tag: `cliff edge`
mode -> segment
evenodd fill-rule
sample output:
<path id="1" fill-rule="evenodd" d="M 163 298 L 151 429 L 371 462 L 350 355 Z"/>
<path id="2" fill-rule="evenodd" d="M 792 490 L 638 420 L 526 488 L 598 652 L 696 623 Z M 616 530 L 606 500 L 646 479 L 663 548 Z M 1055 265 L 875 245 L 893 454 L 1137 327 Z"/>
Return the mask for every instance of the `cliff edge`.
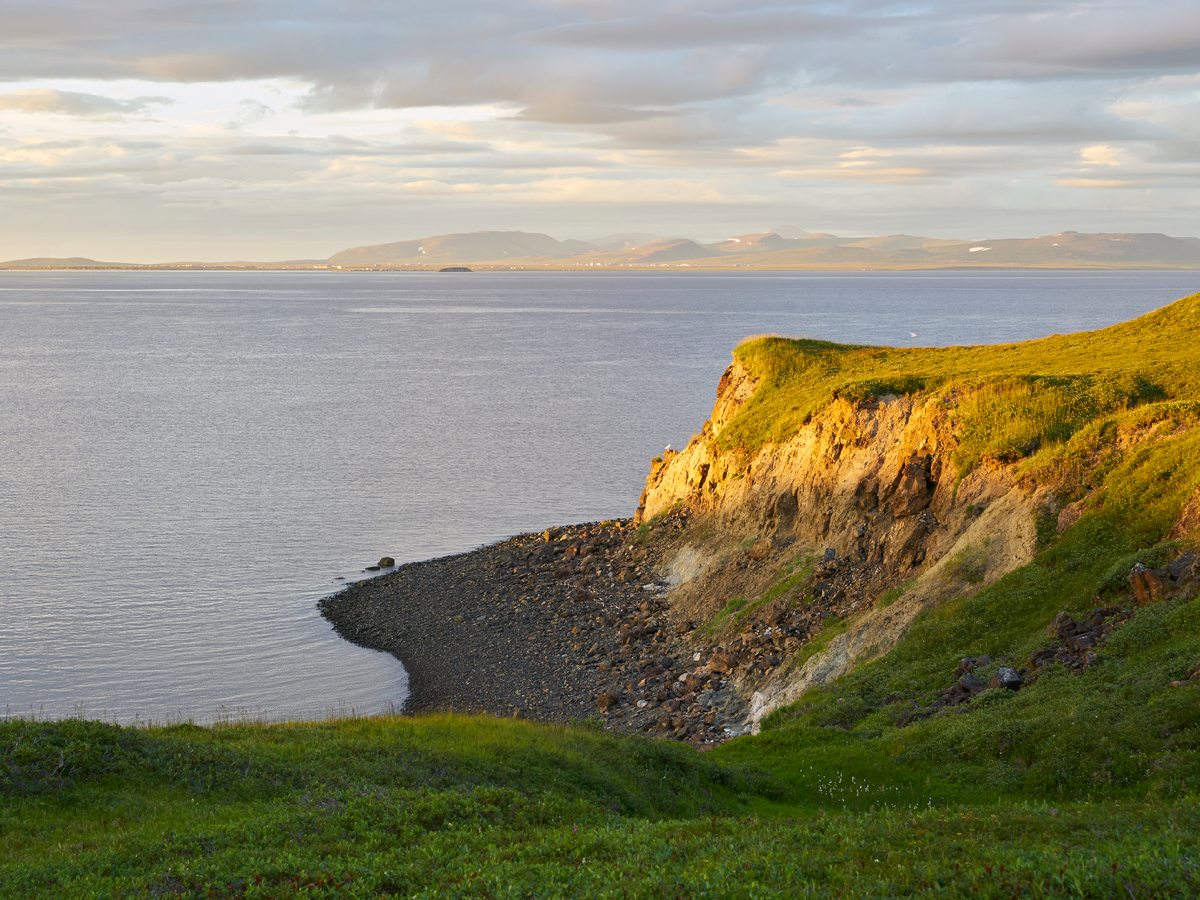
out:
<path id="1" fill-rule="evenodd" d="M 1192 341 L 1200 297 L 1192 297 L 1131 323 L 1089 334 L 1060 336 L 1009 346 L 900 350 L 764 337 L 740 344 L 718 386 L 712 417 L 683 449 L 653 460 L 635 519 L 644 539 L 654 541 L 669 583 L 672 614 L 709 670 L 724 673 L 748 704 L 748 724 L 757 732 L 765 716 L 895 648 L 921 614 L 986 590 L 1037 559 L 1117 487 L 1104 477 L 1111 469 L 1170 441 L 1191 446 L 1196 439 L 1197 385 L 1183 342 L 1170 357 L 1157 342 Z M 1200 470 L 1176 471 L 1168 513 L 1152 536 L 1159 542 L 1173 525 L 1176 537 L 1195 531 L 1195 511 L 1183 504 L 1200 479 Z"/>

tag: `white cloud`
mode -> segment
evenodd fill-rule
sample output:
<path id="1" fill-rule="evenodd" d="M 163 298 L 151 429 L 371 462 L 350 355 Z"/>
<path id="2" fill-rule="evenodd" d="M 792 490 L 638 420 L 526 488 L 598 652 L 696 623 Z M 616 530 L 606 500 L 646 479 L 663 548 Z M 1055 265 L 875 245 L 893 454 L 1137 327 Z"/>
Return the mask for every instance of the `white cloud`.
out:
<path id="1" fill-rule="evenodd" d="M 1102 229 L 1188 230 L 1200 203 L 1196 147 L 1200 137 L 1200 7 L 1182 0 L 1157 2 L 1152 15 L 1134 6 L 1069 0 L 1005 0 L 991 5 L 932 0 L 919 5 L 870 0 L 839 4 L 767 0 L 515 0 L 501 4 L 465 0 L 419 5 L 380 0 L 43 0 L 6 3 L 0 42 L 0 186 L 16 211 L 0 238 L 16 248 L 39 227 L 64 236 L 89 219 L 87 204 L 106 209 L 105 239 L 126 237 L 140 251 L 212 231 L 265 248 L 223 255 L 270 256 L 268 237 L 339 246 L 485 226 L 588 233 L 646 227 L 674 233 L 755 231 L 775 221 L 863 234 L 879 230 L 990 233 L 989 220 L 1042 231 L 1066 210 Z"/>
<path id="2" fill-rule="evenodd" d="M 29 114 L 44 113 L 111 121 L 147 111 L 150 107 L 170 105 L 174 102 L 171 98 L 163 96 L 145 96 L 123 100 L 96 94 L 42 88 L 11 91 L 0 95 L 0 111 L 17 111 Z"/>

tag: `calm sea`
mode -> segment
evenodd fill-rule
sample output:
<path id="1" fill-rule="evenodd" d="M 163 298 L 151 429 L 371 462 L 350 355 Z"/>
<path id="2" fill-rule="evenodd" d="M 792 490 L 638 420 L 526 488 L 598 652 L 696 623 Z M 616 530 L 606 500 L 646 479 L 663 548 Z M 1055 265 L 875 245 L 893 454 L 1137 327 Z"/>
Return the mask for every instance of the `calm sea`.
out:
<path id="1" fill-rule="evenodd" d="M 314 604 L 385 554 L 404 562 L 461 551 L 522 531 L 632 514 L 652 456 L 669 443 L 682 446 L 710 412 L 716 383 L 739 338 L 764 331 L 859 343 L 937 345 L 1004 342 L 1110 325 L 1200 290 L 1200 274 L 1179 272 L 1096 273 L 999 271 L 920 273 L 558 273 L 0 272 L 0 711 L 56 717 L 76 714 L 121 721 L 370 714 L 404 702 L 407 676 L 394 658 L 341 642 L 318 615 Z"/>

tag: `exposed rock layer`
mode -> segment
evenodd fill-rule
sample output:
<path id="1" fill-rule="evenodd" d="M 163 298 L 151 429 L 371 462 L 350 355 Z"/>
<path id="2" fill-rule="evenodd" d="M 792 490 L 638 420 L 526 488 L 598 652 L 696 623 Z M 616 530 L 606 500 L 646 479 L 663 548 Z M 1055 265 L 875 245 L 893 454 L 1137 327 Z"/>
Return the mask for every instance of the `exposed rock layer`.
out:
<path id="1" fill-rule="evenodd" d="M 952 456 L 958 445 L 950 410 L 940 401 L 888 396 L 864 402 L 835 401 L 785 442 L 766 446 L 751 455 L 722 447 L 717 439 L 754 393 L 757 384 L 736 359 L 721 379 L 712 418 L 681 452 L 667 454 L 652 466 L 635 521 L 649 522 L 678 506 L 689 511 L 697 524 L 668 560 L 668 571 L 678 586 L 672 602 L 681 612 L 703 622 L 739 590 L 751 597 L 767 589 L 787 558 L 796 559 L 805 549 L 836 564 L 836 575 L 823 572 L 794 590 L 835 598 L 830 613 L 847 629 L 798 667 L 787 665 L 787 654 L 774 666 L 737 672 L 740 688 L 751 697 L 751 719 L 755 724 L 770 710 L 795 700 L 809 687 L 841 676 L 861 660 L 884 654 L 905 633 L 919 612 L 950 595 L 978 590 L 1032 559 L 1036 546 L 1036 511 L 1051 500 L 1017 484 L 1009 468 L 983 465 L 960 479 Z M 748 556 L 764 563 L 760 579 L 729 572 L 728 546 L 739 538 L 749 544 Z M 908 591 L 886 607 L 875 605 L 886 590 L 911 582 Z"/>

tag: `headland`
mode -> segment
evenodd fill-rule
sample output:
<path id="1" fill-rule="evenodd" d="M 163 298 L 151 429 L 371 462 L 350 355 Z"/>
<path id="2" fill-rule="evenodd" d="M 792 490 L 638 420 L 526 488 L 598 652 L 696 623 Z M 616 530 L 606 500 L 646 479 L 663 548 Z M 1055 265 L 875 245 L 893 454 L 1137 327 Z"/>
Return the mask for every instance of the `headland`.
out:
<path id="1" fill-rule="evenodd" d="M 441 560 L 411 564 L 323 601 L 322 610 L 344 638 L 398 655 L 412 677 L 411 711 L 447 709 L 566 722 L 598 716 L 617 731 L 652 731 L 708 748 L 751 729 L 820 688 L 833 686 L 870 661 L 882 667 L 915 627 L 1037 574 L 1045 554 L 1080 539 L 1112 569 L 1083 595 L 1045 590 L 1034 611 L 1000 619 L 965 640 L 930 676 L 941 685 L 930 697 L 894 692 L 876 702 L 903 705 L 905 722 L 969 704 L 990 689 L 1021 690 L 1041 679 L 1049 662 L 1079 673 L 1094 665 L 1101 647 L 1148 603 L 1193 596 L 1200 587 L 1190 535 L 1200 508 L 1200 468 L 1176 467 L 1167 482 L 1156 483 L 1139 459 L 1200 457 L 1200 388 L 1194 351 L 1199 295 L 1111 329 L 993 347 L 896 349 L 766 337 L 741 344 L 719 384 L 712 416 L 684 449 L 654 459 L 634 520 L 556 528 Z M 1123 508 L 1110 498 L 1140 484 L 1144 502 Z M 1114 533 L 1104 541 L 1082 536 L 1102 523 Z"/>

